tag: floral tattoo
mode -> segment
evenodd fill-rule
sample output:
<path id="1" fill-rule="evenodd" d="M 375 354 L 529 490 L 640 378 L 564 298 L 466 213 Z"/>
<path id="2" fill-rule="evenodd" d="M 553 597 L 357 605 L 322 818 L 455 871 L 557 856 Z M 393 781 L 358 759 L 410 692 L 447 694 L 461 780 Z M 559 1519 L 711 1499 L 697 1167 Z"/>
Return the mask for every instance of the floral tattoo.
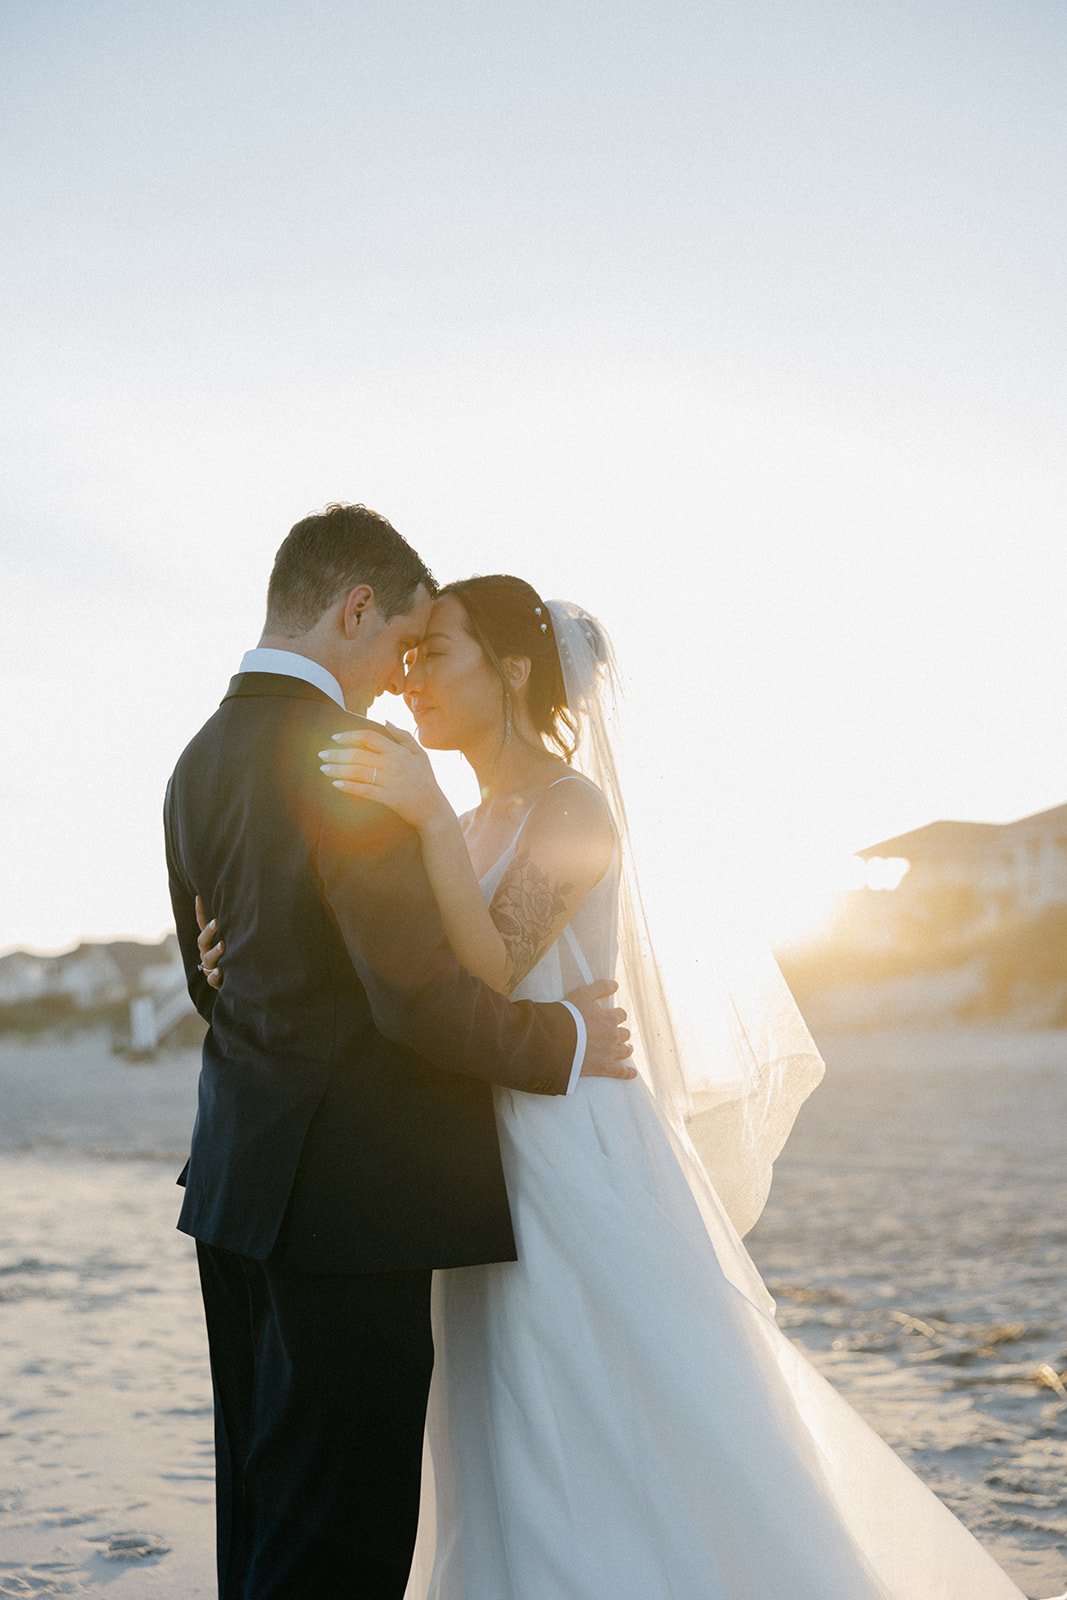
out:
<path id="1" fill-rule="evenodd" d="M 515 987 L 534 966 L 551 942 L 554 925 L 566 910 L 566 896 L 575 889 L 572 883 L 557 884 L 522 851 L 500 885 L 490 905 L 490 916 L 502 938 L 507 952 L 509 990 Z"/>

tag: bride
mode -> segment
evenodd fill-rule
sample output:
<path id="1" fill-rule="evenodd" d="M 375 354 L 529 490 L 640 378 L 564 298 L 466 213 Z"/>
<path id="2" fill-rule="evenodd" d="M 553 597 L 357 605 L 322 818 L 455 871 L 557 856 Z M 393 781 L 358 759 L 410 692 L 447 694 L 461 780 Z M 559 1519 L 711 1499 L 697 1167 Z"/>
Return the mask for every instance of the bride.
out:
<path id="1" fill-rule="evenodd" d="M 390 806 L 419 831 L 426 871 L 454 952 L 471 972 L 514 998 L 557 999 L 578 984 L 619 973 L 642 1077 L 625 1086 L 583 1077 L 571 1097 L 543 1097 L 496 1089 L 496 1112 L 519 1261 L 434 1274 L 435 1364 L 427 1423 L 423 1505 L 407 1600 L 866 1600 L 1023 1600 L 1019 1591 L 975 1539 L 831 1387 L 776 1326 L 773 1303 L 740 1239 L 760 1214 L 774 1158 L 823 1066 L 777 970 L 757 995 L 728 991 L 711 1070 L 699 1081 L 684 1056 L 646 933 L 610 736 L 612 657 L 603 628 L 577 607 L 543 600 L 520 578 L 497 576 L 458 581 L 439 593 L 425 637 L 409 660 L 404 692 L 425 748 L 462 750 L 480 781 L 480 805 L 457 819 L 418 743 L 399 731 L 338 734 L 322 771 L 345 792 Z M 200 944 L 211 969 L 211 933 Z"/>

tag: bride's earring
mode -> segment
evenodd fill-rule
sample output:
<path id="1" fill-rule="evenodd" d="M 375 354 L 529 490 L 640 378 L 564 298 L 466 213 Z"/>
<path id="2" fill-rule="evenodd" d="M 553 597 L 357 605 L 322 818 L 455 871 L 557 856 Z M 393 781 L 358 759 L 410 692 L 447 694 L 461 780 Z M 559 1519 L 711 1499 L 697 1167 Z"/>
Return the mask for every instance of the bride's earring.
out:
<path id="1" fill-rule="evenodd" d="M 513 736 L 514 730 L 510 693 L 505 691 L 505 744 L 510 743 Z"/>

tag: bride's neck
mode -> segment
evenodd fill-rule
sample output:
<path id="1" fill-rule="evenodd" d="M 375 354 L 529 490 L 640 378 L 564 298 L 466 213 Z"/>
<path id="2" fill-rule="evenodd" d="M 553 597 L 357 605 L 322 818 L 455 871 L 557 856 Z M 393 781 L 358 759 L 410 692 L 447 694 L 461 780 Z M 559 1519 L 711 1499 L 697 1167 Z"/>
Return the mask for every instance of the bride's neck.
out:
<path id="1" fill-rule="evenodd" d="M 478 782 L 481 807 L 491 811 L 504 811 L 517 804 L 527 801 L 531 793 L 543 787 L 555 767 L 563 764 L 547 751 L 533 728 L 516 728 L 509 740 L 502 743 L 499 735 L 494 733 L 478 744 L 462 750 L 464 756 L 473 769 Z"/>

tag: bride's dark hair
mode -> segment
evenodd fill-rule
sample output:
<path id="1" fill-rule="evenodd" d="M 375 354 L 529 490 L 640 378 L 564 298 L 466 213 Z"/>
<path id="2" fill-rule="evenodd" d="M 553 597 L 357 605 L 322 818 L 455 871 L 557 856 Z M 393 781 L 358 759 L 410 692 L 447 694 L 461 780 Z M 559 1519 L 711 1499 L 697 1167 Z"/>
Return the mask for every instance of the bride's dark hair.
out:
<path id="1" fill-rule="evenodd" d="M 470 633 L 501 680 L 505 709 L 513 706 L 513 695 L 502 661 L 508 656 L 529 657 L 532 667 L 526 687 L 526 707 L 538 733 L 552 744 L 565 761 L 570 761 L 578 745 L 579 720 L 567 703 L 562 669 L 549 608 L 530 584 L 514 575 L 495 574 L 468 578 L 443 586 L 437 598 L 453 596 L 463 608 Z"/>

